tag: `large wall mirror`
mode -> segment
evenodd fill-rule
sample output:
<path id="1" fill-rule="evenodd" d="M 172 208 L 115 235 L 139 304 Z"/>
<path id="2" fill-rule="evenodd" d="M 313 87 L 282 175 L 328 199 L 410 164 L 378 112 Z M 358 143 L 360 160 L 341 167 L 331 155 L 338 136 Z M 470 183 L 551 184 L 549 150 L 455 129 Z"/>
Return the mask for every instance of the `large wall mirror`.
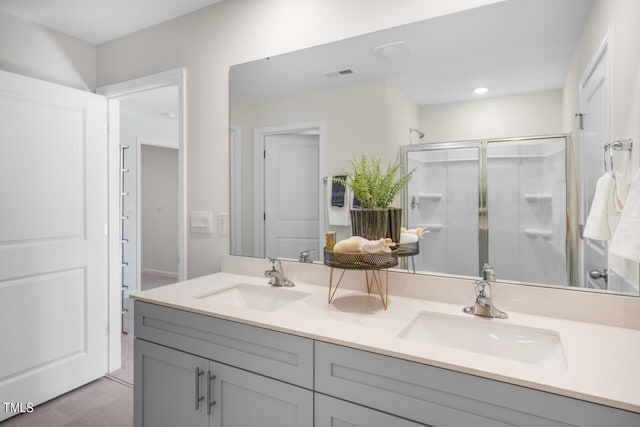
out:
<path id="1" fill-rule="evenodd" d="M 638 165 L 640 121 L 640 5 L 620 0 L 510 0 L 231 67 L 230 90 L 231 254 L 243 256 L 297 258 L 302 251 L 310 249 L 312 260 L 321 262 L 325 231 L 335 231 L 339 240 L 352 234 L 344 212 L 331 211 L 331 177 L 342 174 L 349 166 L 348 160 L 364 153 L 403 164 L 406 170 L 416 170 L 403 196 L 397 200 L 408 228 L 423 226 L 430 231 L 420 242 L 420 253 L 402 265 L 419 273 L 476 276 L 483 261 L 495 266 L 499 280 L 586 288 L 639 296 L 639 263 L 609 253 L 609 241 L 582 238 L 582 229 L 589 214 L 597 179 L 613 166 L 620 199 L 624 199 Z M 611 214 L 612 229 L 620 215 Z"/>

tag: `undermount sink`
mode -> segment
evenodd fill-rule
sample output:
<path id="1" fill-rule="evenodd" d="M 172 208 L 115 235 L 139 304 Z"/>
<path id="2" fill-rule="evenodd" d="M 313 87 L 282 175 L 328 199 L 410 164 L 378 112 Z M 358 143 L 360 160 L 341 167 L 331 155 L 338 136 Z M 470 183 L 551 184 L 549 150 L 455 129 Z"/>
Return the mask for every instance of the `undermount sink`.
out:
<path id="1" fill-rule="evenodd" d="M 484 354 L 531 364 L 559 369 L 566 369 L 566 363 L 560 337 L 557 332 L 506 323 L 503 320 L 440 314 L 428 312 L 420 312 L 399 335 L 400 337 L 466 351 Z"/>
<path id="2" fill-rule="evenodd" d="M 239 283 L 227 288 L 200 296 L 197 298 L 228 305 L 266 312 L 272 312 L 307 296 L 311 294 L 308 293 L 273 287 L 266 285 L 262 286 Z"/>

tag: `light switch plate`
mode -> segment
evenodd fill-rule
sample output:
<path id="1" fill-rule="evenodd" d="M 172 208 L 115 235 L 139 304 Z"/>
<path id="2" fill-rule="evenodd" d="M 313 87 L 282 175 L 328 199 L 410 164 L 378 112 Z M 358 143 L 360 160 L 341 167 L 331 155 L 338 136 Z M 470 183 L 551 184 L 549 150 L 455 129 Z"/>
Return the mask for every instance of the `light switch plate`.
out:
<path id="1" fill-rule="evenodd" d="M 217 215 L 217 230 L 218 236 L 228 236 L 229 232 L 229 214 L 224 212 L 219 212 Z"/>

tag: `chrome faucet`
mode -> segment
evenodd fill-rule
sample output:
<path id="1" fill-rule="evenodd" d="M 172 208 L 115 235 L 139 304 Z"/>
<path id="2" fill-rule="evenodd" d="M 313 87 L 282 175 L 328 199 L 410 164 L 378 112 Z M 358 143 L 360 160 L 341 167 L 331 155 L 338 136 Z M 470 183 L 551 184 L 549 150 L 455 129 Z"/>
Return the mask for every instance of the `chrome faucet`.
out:
<path id="1" fill-rule="evenodd" d="M 311 253 L 316 251 L 313 249 L 307 249 L 309 250 L 304 250 L 300 252 L 299 257 L 299 262 L 304 263 L 312 263 L 313 261 L 310 255 Z"/>
<path id="2" fill-rule="evenodd" d="M 287 287 L 291 287 L 295 286 L 295 283 L 287 278 L 286 277 L 280 260 L 276 258 L 268 258 L 268 260 L 271 264 L 271 269 L 265 271 L 264 275 L 269 278 L 268 284 L 272 286 Z"/>
<path id="3" fill-rule="evenodd" d="M 476 301 L 474 305 L 466 307 L 462 310 L 466 313 L 486 317 L 502 319 L 507 319 L 508 315 L 494 306 L 491 297 L 491 291 L 490 282 L 495 280 L 495 269 L 489 265 L 485 263 L 482 273 L 483 280 L 478 280 L 474 281 L 476 297 Z"/>

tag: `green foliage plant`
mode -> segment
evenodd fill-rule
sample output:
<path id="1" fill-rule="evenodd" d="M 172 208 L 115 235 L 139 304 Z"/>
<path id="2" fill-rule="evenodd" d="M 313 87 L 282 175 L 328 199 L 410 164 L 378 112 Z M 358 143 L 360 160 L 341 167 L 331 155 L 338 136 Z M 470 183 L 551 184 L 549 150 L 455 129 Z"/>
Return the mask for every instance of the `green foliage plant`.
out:
<path id="1" fill-rule="evenodd" d="M 398 193 L 406 186 L 414 171 L 414 170 L 403 176 L 397 177 L 401 167 L 400 163 L 388 163 L 386 170 L 383 170 L 382 164 L 382 160 L 374 156 L 369 159 L 364 153 L 359 159 L 349 159 L 353 169 L 352 171 L 345 171 L 346 179 L 334 178 L 334 182 L 340 183 L 351 190 L 360 202 L 363 209 L 388 208 L 393 202 Z"/>

